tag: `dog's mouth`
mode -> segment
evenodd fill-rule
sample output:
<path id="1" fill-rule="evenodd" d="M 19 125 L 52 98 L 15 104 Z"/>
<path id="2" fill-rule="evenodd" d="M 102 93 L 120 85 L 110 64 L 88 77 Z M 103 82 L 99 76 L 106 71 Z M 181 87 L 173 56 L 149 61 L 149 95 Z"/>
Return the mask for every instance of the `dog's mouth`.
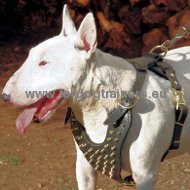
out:
<path id="1" fill-rule="evenodd" d="M 51 97 L 44 96 L 39 100 L 33 104 L 25 108 L 23 112 L 20 114 L 16 120 L 16 126 L 18 131 L 22 134 L 26 131 L 27 127 L 31 124 L 32 121 L 41 122 L 48 117 L 49 114 L 56 109 L 63 99 L 63 97 L 60 92 L 60 90 L 56 90 L 55 92 L 54 90 L 51 96 Z"/>

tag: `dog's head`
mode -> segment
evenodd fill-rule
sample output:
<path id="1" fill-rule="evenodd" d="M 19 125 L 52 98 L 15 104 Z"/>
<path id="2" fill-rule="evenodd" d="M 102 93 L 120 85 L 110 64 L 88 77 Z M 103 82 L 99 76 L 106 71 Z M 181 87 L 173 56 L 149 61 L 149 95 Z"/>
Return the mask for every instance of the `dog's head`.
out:
<path id="1" fill-rule="evenodd" d="M 2 93 L 2 98 L 5 100 L 20 106 L 27 106 L 27 108 L 21 113 L 16 122 L 17 127 L 20 132 L 24 132 L 26 128 L 33 120 L 43 121 L 51 112 L 55 110 L 60 103 L 64 98 L 64 92 L 71 93 L 72 87 L 77 84 L 89 61 L 96 48 L 96 28 L 93 15 L 90 13 L 85 17 L 77 31 L 67 9 L 65 4 L 63 11 L 62 29 L 60 34 L 43 42 L 31 49 L 27 58 L 23 64 L 12 76 L 7 83 Z M 51 97 L 44 96 L 46 95 Z"/>

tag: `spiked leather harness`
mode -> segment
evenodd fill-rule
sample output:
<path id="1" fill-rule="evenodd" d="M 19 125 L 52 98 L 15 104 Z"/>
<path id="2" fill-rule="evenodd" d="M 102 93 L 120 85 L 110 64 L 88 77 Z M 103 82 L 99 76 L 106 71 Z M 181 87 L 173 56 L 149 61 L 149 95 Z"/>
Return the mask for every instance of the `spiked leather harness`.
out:
<path id="1" fill-rule="evenodd" d="M 131 111 L 132 109 L 138 101 L 138 97 L 134 93 L 134 96 L 127 96 L 122 99 L 118 107 L 114 109 L 104 123 L 104 124 L 108 125 L 107 133 L 104 142 L 99 144 L 92 142 L 87 134 L 83 125 L 78 121 L 73 112 L 69 107 L 67 113 L 65 120 L 66 124 L 70 119 L 71 126 L 73 133 L 74 138 L 80 149 L 88 161 L 94 169 L 99 171 L 103 174 L 109 176 L 109 177 L 126 185 L 135 185 L 132 175 L 125 178 L 121 176 L 122 161 L 121 152 L 123 143 L 126 137 L 131 125 L 132 117 Z M 188 111 L 187 106 L 186 106 L 182 89 L 176 77 L 175 72 L 172 67 L 165 61 L 163 61 L 163 57 L 160 55 L 151 53 L 139 58 L 133 59 L 128 60 L 135 68 L 137 72 L 136 81 L 133 88 L 134 92 L 140 92 L 142 88 L 146 75 L 148 69 L 163 78 L 170 81 L 175 104 L 175 120 L 173 136 L 170 146 L 166 152 L 163 156 L 161 161 L 163 161 L 166 156 L 171 150 L 178 149 L 180 145 L 180 139 L 181 133 Z"/>

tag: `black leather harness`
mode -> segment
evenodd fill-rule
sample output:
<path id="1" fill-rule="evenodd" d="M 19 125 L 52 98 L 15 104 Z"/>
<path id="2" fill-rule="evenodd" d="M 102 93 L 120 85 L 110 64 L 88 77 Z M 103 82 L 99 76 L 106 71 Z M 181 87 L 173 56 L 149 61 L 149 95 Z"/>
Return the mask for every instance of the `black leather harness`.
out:
<path id="1" fill-rule="evenodd" d="M 121 174 L 122 162 L 121 152 L 123 143 L 126 137 L 128 132 L 131 125 L 132 118 L 131 111 L 137 102 L 138 98 L 134 93 L 134 96 L 127 96 L 122 99 L 118 107 L 114 109 L 104 123 L 106 125 L 108 125 L 107 133 L 104 142 L 98 144 L 91 141 L 85 130 L 85 128 L 76 118 L 71 108 L 68 108 L 67 114 L 65 120 L 66 124 L 70 119 L 71 126 L 73 133 L 74 138 L 80 149 L 88 161 L 94 169 L 99 171 L 103 174 L 108 176 L 113 179 L 126 185 L 135 185 L 132 175 L 125 178 L 122 178 Z M 184 100 L 183 92 L 181 86 L 180 86 L 176 77 L 175 72 L 171 66 L 163 60 L 163 56 L 156 54 L 148 54 L 143 57 L 129 60 L 128 60 L 135 68 L 137 72 L 136 80 L 135 84 L 133 88 L 134 92 L 140 92 L 142 88 L 146 75 L 148 69 L 163 78 L 170 81 L 174 98 L 175 106 L 175 121 L 173 137 L 169 148 L 163 156 L 162 161 L 163 161 L 169 151 L 179 148 L 180 144 L 180 138 L 183 125 L 187 116 L 188 110 Z"/>

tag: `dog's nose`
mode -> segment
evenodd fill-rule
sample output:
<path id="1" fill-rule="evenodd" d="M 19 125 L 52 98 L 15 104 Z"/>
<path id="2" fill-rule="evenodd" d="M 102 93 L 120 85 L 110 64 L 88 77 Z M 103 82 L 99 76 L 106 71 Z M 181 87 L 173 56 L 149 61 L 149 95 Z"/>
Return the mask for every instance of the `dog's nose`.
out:
<path id="1" fill-rule="evenodd" d="M 10 101 L 10 97 L 12 97 L 8 94 L 3 93 L 1 97 L 4 101 Z"/>

